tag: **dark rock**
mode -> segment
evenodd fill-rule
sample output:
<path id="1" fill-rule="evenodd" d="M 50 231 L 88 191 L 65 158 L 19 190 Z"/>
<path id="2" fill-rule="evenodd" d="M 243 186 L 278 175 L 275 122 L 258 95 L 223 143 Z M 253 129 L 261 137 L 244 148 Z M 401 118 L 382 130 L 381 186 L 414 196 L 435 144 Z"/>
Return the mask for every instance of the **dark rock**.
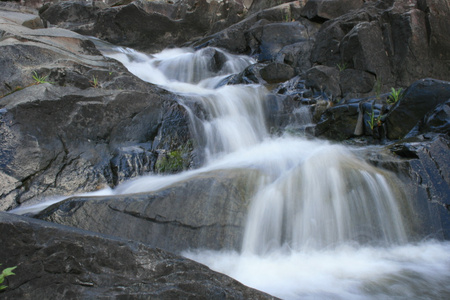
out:
<path id="1" fill-rule="evenodd" d="M 225 170 L 190 175 L 186 175 L 186 179 L 165 187 L 161 187 L 158 191 L 143 193 L 139 181 L 120 186 L 118 191 L 122 193 L 139 193 L 137 194 L 97 197 L 93 198 L 85 197 L 73 198 L 49 208 L 37 216 L 41 219 L 75 227 L 143 242 L 171 251 L 179 251 L 195 248 L 222 249 L 227 248 L 239 250 L 241 245 L 248 206 L 255 186 L 258 174 L 251 170 Z M 211 191 L 215 191 L 212 198 Z"/>
<path id="2" fill-rule="evenodd" d="M 448 196 L 450 193 L 450 174 L 447 166 L 450 165 L 449 153 L 450 149 L 450 143 L 448 136 L 440 135 L 427 139 L 419 139 L 398 143 L 387 147 L 398 159 L 394 160 L 384 157 L 379 161 L 377 165 L 395 172 L 405 185 L 405 189 L 407 196 L 416 207 L 415 211 L 418 216 L 410 221 L 422 227 L 424 235 L 430 234 L 434 237 L 440 239 L 450 239 L 450 199 Z"/>
<path id="3" fill-rule="evenodd" d="M 331 107 L 325 110 L 316 126 L 315 133 L 316 137 L 324 137 L 328 139 L 341 141 L 349 138 L 355 135 L 355 131 L 357 127 L 358 123 L 358 116 L 360 115 L 359 104 L 355 103 L 356 104 L 347 104 Z"/>
<path id="4" fill-rule="evenodd" d="M 282 48 L 278 53 L 275 59 L 275 62 L 284 63 L 289 65 L 295 68 L 297 74 L 299 74 L 304 72 L 311 68 L 311 64 L 310 60 L 313 44 L 313 40 L 307 40 L 301 42 L 288 45 Z"/>
<path id="5" fill-rule="evenodd" d="M 449 134 L 450 132 L 450 99 L 443 103 L 437 105 L 435 109 L 426 115 L 423 122 L 419 126 L 419 131 L 423 133 L 430 132 Z"/>
<path id="6" fill-rule="evenodd" d="M 312 68 L 307 71 L 305 75 L 306 81 L 306 87 L 322 92 L 326 94 L 331 97 L 336 98 L 341 96 L 341 91 L 339 83 L 340 79 L 339 80 L 340 75 L 339 71 L 335 68 L 320 65 Z"/>
<path id="7" fill-rule="evenodd" d="M 120 147 L 115 150 L 114 155 L 110 162 L 113 179 L 113 184 L 117 185 L 127 179 L 153 172 L 155 168 L 156 156 L 151 150 L 151 144 L 138 145 Z"/>
<path id="8" fill-rule="evenodd" d="M 313 36 L 313 32 L 310 32 L 309 28 L 315 28 L 312 26 L 306 26 L 298 22 L 289 22 L 285 23 L 275 23 L 256 25 L 247 31 L 249 43 L 252 49 L 252 55 L 257 55 L 259 61 L 270 61 L 274 60 L 277 54 L 286 46 L 301 42 L 306 42 Z"/>
<path id="9" fill-rule="evenodd" d="M 303 4 L 302 1 L 294 1 L 255 13 L 242 21 L 231 26 L 226 29 L 201 39 L 192 44 L 195 47 L 201 47 L 212 46 L 226 49 L 231 52 L 236 53 L 249 53 L 253 50 L 259 54 L 262 34 L 264 26 L 274 23 L 284 22 L 288 25 L 278 24 L 273 26 L 280 28 L 285 28 L 292 27 L 304 32 L 304 30 L 317 31 L 316 25 L 309 21 L 301 19 L 300 14 L 300 10 Z M 301 32 L 294 32 L 294 40 L 298 40 L 299 36 Z M 286 23 L 286 16 L 288 20 L 298 20 L 300 22 Z M 291 37 L 285 36 L 286 41 L 282 43 L 285 47 L 285 42 Z M 277 47 L 283 47 L 277 43 Z M 266 35 L 269 39 L 272 37 Z M 312 38 L 311 34 L 308 38 Z"/>
<path id="10" fill-rule="evenodd" d="M 121 45 L 149 51 L 157 51 L 173 45 L 179 46 L 193 39 L 222 30 L 230 25 L 242 20 L 244 13 L 244 7 L 241 1 L 211 2 L 205 0 L 195 1 L 190 0 L 173 2 L 159 1 L 134 1 L 128 4 L 111 7 L 99 6 L 98 2 L 63 2 L 52 4 L 45 9 L 41 9 L 40 14 L 42 18 L 52 24 L 84 34 L 97 37 L 117 45 Z"/>
<path id="11" fill-rule="evenodd" d="M 371 92 L 374 86 L 375 82 L 375 76 L 370 73 L 358 70 L 352 69 L 346 69 L 341 71 L 339 76 L 340 80 L 340 86 L 344 97 L 347 96 L 355 97 L 356 95 L 365 94 Z"/>
<path id="12" fill-rule="evenodd" d="M 382 78 L 386 81 L 390 81 L 391 73 L 388 55 L 384 48 L 383 41 L 382 31 L 377 22 L 361 22 L 344 36 L 341 42 L 340 49 L 342 60 L 344 63 L 348 63 L 350 68 L 356 69 L 374 74 L 378 77 Z"/>
<path id="13" fill-rule="evenodd" d="M 2 148 L 1 164 L 3 173 L 15 179 L 8 190 L 4 190 L 4 197 L 14 195 L 15 201 L 19 203 L 38 196 L 57 194 L 65 194 L 96 189 L 113 183 L 110 161 L 113 157 L 115 149 L 135 143 L 152 143 L 152 150 L 163 149 L 176 149 L 185 145 L 189 138 L 186 112 L 177 104 L 161 90 L 156 90 L 153 95 L 146 92 L 93 89 L 83 90 L 67 87 L 59 87 L 48 84 L 41 84 L 32 86 L 3 98 L 1 103 L 4 108 L 1 115 Z M 6 203 L 2 201 L 2 209 L 15 207 L 10 198 Z M 145 172 L 145 168 L 136 173 Z M 134 105 L 129 105 L 131 98 Z"/>
<path id="14" fill-rule="evenodd" d="M 302 10 L 302 16 L 312 20 L 318 22 L 336 18 L 349 12 L 356 9 L 361 8 L 364 3 L 364 0 L 308 0 Z"/>
<path id="15" fill-rule="evenodd" d="M 258 63 L 251 65 L 245 69 L 245 70 L 240 73 L 233 76 L 228 80 L 228 84 L 264 84 L 266 83 L 264 79 L 262 77 L 260 73 L 262 69 L 268 65 L 267 63 Z"/>
<path id="16" fill-rule="evenodd" d="M 30 199 L 53 195 L 65 195 L 114 185 L 128 178 L 150 172 L 172 173 L 191 167 L 193 145 L 191 141 L 186 110 L 176 102 L 175 96 L 135 77 L 120 64 L 102 56 L 92 41 L 76 33 L 56 28 L 32 30 L 6 20 L 0 26 L 7 38 L 0 42 L 0 50 L 4 56 L 0 63 L 2 70 L 0 74 L 0 90 L 4 96 L 0 99 L 1 165 L 2 190 L 0 194 L 0 210 L 10 209 Z M 223 64 L 219 54 L 206 50 L 214 63 L 212 67 L 219 68 Z M 171 168 L 164 167 L 165 158 L 175 153 L 178 164 Z M 146 144 L 145 153 L 128 153 L 130 147 Z M 169 161 L 166 165 L 174 165 Z"/>
<path id="17" fill-rule="evenodd" d="M 286 64 L 278 63 L 269 63 L 268 65 L 263 67 L 260 72 L 262 79 L 263 79 L 268 83 L 277 83 L 286 81 L 292 78 L 295 74 L 294 69 L 290 66 Z"/>
<path id="18" fill-rule="evenodd" d="M 29 218 L 0 212 L 0 234 L 2 242 L 0 246 L 0 260 L 3 266 L 18 266 L 13 272 L 17 275 L 7 278 L 8 288 L 2 291 L 2 299 L 104 299 L 108 298 L 135 299 L 275 299 L 271 296 L 247 287 L 225 275 L 212 271 L 205 266 L 188 259 L 134 241 L 124 240 Z"/>
<path id="19" fill-rule="evenodd" d="M 444 103 L 450 99 L 450 83 L 445 81 L 441 81 L 433 79 L 422 79 L 414 83 L 406 90 L 401 98 L 389 114 L 387 118 L 387 135 L 389 139 L 399 139 L 404 137 L 407 133 L 411 131 L 418 122 L 422 120 L 427 113 L 431 113 L 437 106 Z"/>
<path id="20" fill-rule="evenodd" d="M 437 33 L 437 29 L 445 31 L 449 29 L 449 7 L 441 1 L 437 1 L 435 5 L 425 1 L 409 1 L 369 1 L 361 8 L 324 23 L 316 37 L 316 43 L 311 58 L 313 63 L 321 64 L 333 67 L 339 64 L 346 64 L 351 68 L 372 73 L 381 83 L 383 92 L 394 86 L 401 87 L 407 86 L 420 78 L 431 77 L 449 81 L 450 76 L 447 55 L 444 50 L 448 53 L 449 46 L 448 37 L 444 37 Z M 434 20 L 435 29 L 431 30 L 431 20 Z M 432 38 L 436 41 L 439 35 L 439 42 L 430 42 Z M 436 10 L 437 6 L 441 11 Z"/>

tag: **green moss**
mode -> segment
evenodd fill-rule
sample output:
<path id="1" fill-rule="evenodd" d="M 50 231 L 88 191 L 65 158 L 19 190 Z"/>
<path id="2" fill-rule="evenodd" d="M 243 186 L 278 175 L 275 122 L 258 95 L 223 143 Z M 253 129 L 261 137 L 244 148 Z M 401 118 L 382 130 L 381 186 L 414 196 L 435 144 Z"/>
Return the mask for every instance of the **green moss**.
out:
<path id="1" fill-rule="evenodd" d="M 184 145 L 175 150 L 162 152 L 158 157 L 155 167 L 155 171 L 158 173 L 176 173 L 185 170 L 189 167 L 190 161 L 190 153 L 193 148 L 192 143 L 193 142 L 189 141 Z"/>

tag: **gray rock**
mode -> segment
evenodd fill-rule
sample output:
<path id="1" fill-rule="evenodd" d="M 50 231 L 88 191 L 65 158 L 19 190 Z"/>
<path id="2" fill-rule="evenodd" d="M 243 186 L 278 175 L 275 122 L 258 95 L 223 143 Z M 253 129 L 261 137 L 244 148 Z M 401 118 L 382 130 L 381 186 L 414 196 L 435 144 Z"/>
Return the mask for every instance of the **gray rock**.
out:
<path id="1" fill-rule="evenodd" d="M 311 88 L 315 90 L 327 94 L 331 98 L 336 98 L 341 96 L 341 89 L 339 84 L 340 78 L 339 80 L 340 75 L 339 71 L 335 68 L 320 65 L 312 68 L 307 71 L 305 75 L 306 81 L 306 87 Z"/>
<path id="2" fill-rule="evenodd" d="M 336 18 L 340 16 L 350 12 L 356 9 L 361 8 L 365 1 L 363 0 L 307 0 L 306 4 L 302 10 L 302 16 L 315 21 L 322 21 Z"/>
<path id="3" fill-rule="evenodd" d="M 363 71 L 352 69 L 346 69 L 341 71 L 339 76 L 340 80 L 339 83 L 344 97 L 349 96 L 353 97 L 358 96 L 362 94 L 367 94 L 373 90 L 375 82 L 375 76 L 371 73 Z"/>
<path id="4" fill-rule="evenodd" d="M 346 64 L 350 68 L 373 73 L 382 84 L 382 90 L 386 91 L 393 87 L 406 87 L 421 78 L 430 77 L 446 80 L 450 79 L 448 60 L 449 38 L 441 35 L 438 30 L 445 31 L 450 28 L 447 16 L 444 21 L 443 16 L 449 14 L 449 7 L 441 1 L 434 3 L 423 1 L 414 2 L 404 0 L 400 1 L 368 1 L 360 8 L 352 12 L 330 20 L 324 23 L 316 37 L 316 43 L 311 55 L 312 63 L 321 64 L 333 67 L 339 64 Z M 432 22 L 436 28 L 431 30 Z"/>
<path id="5" fill-rule="evenodd" d="M 0 16 L 3 20 L 10 21 L 22 26 L 32 29 L 44 28 L 44 25 L 41 19 L 38 15 L 26 13 L 11 11 L 0 11 Z"/>
<path id="6" fill-rule="evenodd" d="M 212 271 L 205 266 L 190 260 L 141 243 L 125 240 L 33 219 L 0 212 L 0 259 L 3 267 L 18 266 L 14 271 L 15 276 L 9 276 L 6 283 L 7 287 L 2 293 L 2 299 L 109 299 L 113 298 L 130 299 L 276 299 L 269 295 L 247 287 L 225 275 Z"/>
<path id="7" fill-rule="evenodd" d="M 58 194 L 62 195 L 94 190 L 107 186 L 112 186 L 129 177 L 155 171 L 156 163 L 167 152 L 176 151 L 184 153 L 182 167 L 169 170 L 175 172 L 190 167 L 192 145 L 188 128 L 187 113 L 183 107 L 179 106 L 174 95 L 141 80 L 129 73 L 121 64 L 103 57 L 91 40 L 68 30 L 55 28 L 33 30 L 5 20 L 0 26 L 4 37 L 0 44 L 0 49 L 4 56 L 0 63 L 2 70 L 0 77 L 0 91 L 4 96 L 0 98 L 1 140 L 0 176 L 4 179 L 4 188 L 1 193 L 0 208 L 6 211 L 30 199 Z M 128 164 L 116 156 L 123 149 L 138 144 L 150 144 L 149 154 L 134 156 L 134 167 L 123 168 Z M 158 168 L 157 172 L 166 172 Z"/>
<path id="8" fill-rule="evenodd" d="M 414 205 L 417 216 L 411 221 L 411 225 L 419 227 L 422 232 L 421 236 L 432 235 L 430 236 L 440 239 L 450 239 L 450 199 L 448 196 L 450 193 L 450 174 L 447 166 L 450 164 L 449 154 L 450 146 L 450 142 L 447 135 L 434 135 L 436 136 L 422 137 L 398 143 L 387 147 L 395 158 L 389 158 L 384 156 L 380 159 L 375 159 L 375 166 L 376 165 L 395 172 L 405 185 L 405 190 L 408 198 Z"/>
<path id="9" fill-rule="evenodd" d="M 244 6 L 240 1 L 212 2 L 204 0 L 198 1 L 189 0 L 173 2 L 161 1 L 134 1 L 125 5 L 110 7 L 99 6 L 98 2 L 76 2 L 72 1 L 56 3 L 40 10 L 40 16 L 51 24 L 87 35 L 94 36 L 117 45 L 121 45 L 148 51 L 158 51 L 173 45 L 180 46 L 189 41 L 221 30 L 241 20 L 244 15 Z"/>
<path id="10" fill-rule="evenodd" d="M 424 79 L 417 81 L 408 88 L 389 114 L 387 118 L 387 136 L 391 139 L 401 139 L 407 134 L 424 118 L 427 113 L 431 113 L 437 106 L 446 102 L 450 97 L 450 82 L 436 80 L 434 79 Z"/>
<path id="11" fill-rule="evenodd" d="M 296 1 L 263 10 L 249 16 L 245 19 L 221 31 L 198 40 L 191 44 L 195 47 L 200 47 L 213 46 L 226 49 L 235 53 L 250 53 L 252 50 L 256 52 L 260 51 L 259 47 L 261 43 L 262 29 L 265 25 L 276 23 L 285 22 L 282 24 L 274 24 L 275 27 L 288 28 L 283 26 L 292 26 L 308 30 L 312 32 L 318 28 L 313 23 L 300 17 L 300 10 L 303 6 L 303 1 Z M 295 33 L 294 39 L 298 41 L 300 33 Z M 298 19 L 299 23 L 295 22 L 291 23 L 285 21 L 290 21 Z M 286 35 L 285 38 L 290 39 Z"/>
<path id="12" fill-rule="evenodd" d="M 295 73 L 294 69 L 290 66 L 286 64 L 280 63 L 269 63 L 268 65 L 263 67 L 260 72 L 262 79 L 266 81 L 266 82 L 270 84 L 282 82 L 286 81 L 294 77 Z"/>
<path id="13" fill-rule="evenodd" d="M 288 22 L 284 23 L 277 23 L 263 24 L 258 26 L 254 26 L 247 32 L 248 36 L 253 38 L 256 41 L 250 41 L 252 48 L 252 55 L 258 55 L 258 61 L 270 61 L 274 60 L 277 54 L 286 46 L 297 43 L 309 41 L 314 34 L 310 31 L 308 27 L 315 28 L 312 26 L 306 26 L 298 22 Z"/>
<path id="14" fill-rule="evenodd" d="M 122 188 L 125 193 L 140 192 L 136 194 L 96 197 L 75 197 L 50 207 L 35 217 L 53 222 L 142 242 L 170 251 L 178 252 L 192 248 L 223 249 L 240 249 L 248 206 L 255 187 L 258 173 L 251 170 L 223 170 L 192 175 L 183 180 L 153 192 L 141 192 L 137 184 L 129 183 Z"/>

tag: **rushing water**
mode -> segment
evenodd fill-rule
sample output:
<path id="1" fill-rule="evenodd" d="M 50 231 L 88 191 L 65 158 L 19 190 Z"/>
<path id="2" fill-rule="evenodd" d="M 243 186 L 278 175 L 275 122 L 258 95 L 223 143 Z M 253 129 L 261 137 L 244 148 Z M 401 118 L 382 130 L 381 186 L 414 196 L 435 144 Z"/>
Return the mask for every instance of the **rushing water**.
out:
<path id="1" fill-rule="evenodd" d="M 148 55 L 128 49 L 118 48 L 105 54 L 120 61 L 132 72 L 144 80 L 160 85 L 200 104 L 207 115 L 201 119 L 190 111 L 193 133 L 204 147 L 206 162 L 201 168 L 170 176 L 145 176 L 122 185 L 110 193 L 134 193 L 156 190 L 200 173 L 218 169 L 249 168 L 259 170 L 262 175 L 258 183 L 257 191 L 251 201 L 241 252 L 226 251 L 192 250 L 183 253 L 188 257 L 204 263 L 213 269 L 231 276 L 248 285 L 285 299 L 450 299 L 450 244 L 436 241 L 412 242 L 411 227 L 407 222 L 413 209 L 405 198 L 393 175 L 371 166 L 358 157 L 352 149 L 327 142 L 288 136 L 272 137 L 266 125 L 266 88 L 256 85 L 222 85 L 223 80 L 231 74 L 239 72 L 254 62 L 248 57 L 231 55 L 217 49 L 207 48 L 196 52 L 190 49 L 170 49 L 154 55 Z M 311 121 L 307 107 L 294 111 L 298 124 L 308 125 Z M 189 111 L 188 103 L 181 103 Z"/>

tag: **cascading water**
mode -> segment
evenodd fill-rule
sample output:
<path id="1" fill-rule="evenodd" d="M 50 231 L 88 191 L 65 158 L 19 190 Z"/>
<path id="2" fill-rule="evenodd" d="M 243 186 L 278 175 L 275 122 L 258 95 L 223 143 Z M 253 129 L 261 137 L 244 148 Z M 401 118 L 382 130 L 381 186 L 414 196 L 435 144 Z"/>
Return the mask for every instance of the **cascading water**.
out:
<path id="1" fill-rule="evenodd" d="M 314 299 L 409 298 L 438 299 L 450 297 L 450 288 L 445 284 L 450 278 L 450 244 L 429 241 L 417 244 L 408 242 L 410 225 L 405 222 L 411 208 L 391 175 L 369 165 L 355 156 L 349 148 L 323 142 L 291 137 L 271 137 L 266 126 L 265 105 L 265 88 L 252 85 L 219 86 L 220 82 L 229 74 L 238 72 L 253 62 L 246 57 L 229 55 L 217 49 L 208 48 L 196 52 L 186 49 L 169 50 L 135 64 L 133 58 L 140 54 L 126 50 L 109 55 L 120 61 L 145 80 L 162 85 L 175 92 L 195 94 L 208 116 L 200 121 L 192 115 L 193 128 L 199 128 L 197 139 L 204 139 L 205 152 L 209 159 L 202 169 L 245 168 L 258 169 L 262 174 L 259 185 L 250 205 L 241 252 L 187 251 L 185 255 L 208 265 L 212 268 L 236 278 L 246 284 L 286 299 Z M 145 185 L 143 181 L 129 188 L 128 192 Z M 296 120 L 298 124 L 309 124 L 311 119 Z M 149 73 L 158 74 L 156 81 L 149 78 Z M 150 66 L 156 72 L 145 71 Z M 298 111 L 300 117 L 305 111 Z"/>
<path id="2" fill-rule="evenodd" d="M 254 62 L 249 58 L 227 54 L 219 49 L 207 48 L 196 52 L 189 49 L 170 49 L 154 55 L 147 55 L 128 49 L 118 48 L 113 51 L 109 50 L 104 54 L 120 61 L 132 72 L 144 80 L 160 85 L 176 93 L 181 93 L 202 106 L 206 116 L 200 119 L 191 112 L 192 128 L 205 151 L 206 163 L 202 168 L 164 177 L 146 176 L 119 186 L 113 193 L 134 193 L 156 190 L 199 173 L 214 170 L 245 168 L 258 170 L 261 175 L 249 209 L 241 251 L 185 251 L 185 255 L 233 277 L 248 285 L 285 299 L 419 299 L 439 299 L 450 298 L 450 289 L 446 286 L 450 278 L 450 245 L 444 242 L 428 241 L 413 244 L 410 240 L 410 227 L 406 221 L 412 208 L 404 198 L 392 175 L 375 168 L 358 158 L 352 149 L 326 142 L 294 137 L 272 137 L 266 125 L 265 98 L 267 92 L 264 87 L 253 85 L 222 85 L 223 80 L 231 74 L 241 71 Z"/>

